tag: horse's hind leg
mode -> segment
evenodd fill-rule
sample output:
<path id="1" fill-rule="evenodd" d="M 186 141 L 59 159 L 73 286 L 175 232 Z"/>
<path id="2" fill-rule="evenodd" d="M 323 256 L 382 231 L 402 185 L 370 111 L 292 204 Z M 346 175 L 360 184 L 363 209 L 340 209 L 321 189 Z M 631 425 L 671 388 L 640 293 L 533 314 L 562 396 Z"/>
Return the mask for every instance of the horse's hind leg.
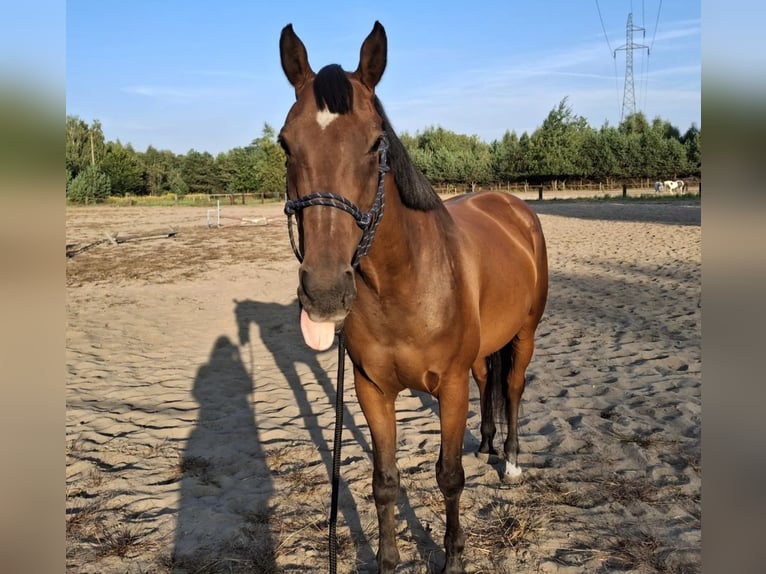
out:
<path id="1" fill-rule="evenodd" d="M 377 555 L 378 569 L 379 574 L 393 574 L 400 558 L 396 543 L 395 502 L 399 491 L 399 472 L 395 461 L 396 439 L 395 395 L 385 396 L 365 377 L 355 368 L 355 386 L 358 399 L 370 429 L 372 439 L 373 459 L 373 493 L 379 522 L 379 547 Z"/>
<path id="2" fill-rule="evenodd" d="M 534 350 L 534 328 L 527 330 L 523 329 L 506 349 L 512 353 L 511 368 L 508 377 L 508 391 L 509 398 L 507 406 L 509 410 L 508 415 L 508 434 L 504 444 L 504 452 L 506 460 L 505 476 L 512 479 L 521 476 L 521 469 L 518 463 L 519 445 L 518 435 L 519 411 L 521 399 L 525 388 L 526 370 L 531 360 Z"/>
<path id="3" fill-rule="evenodd" d="M 492 386 L 488 386 L 488 361 L 494 361 L 499 363 L 499 357 L 496 353 L 491 356 L 486 358 L 482 357 L 477 360 L 472 368 L 472 373 L 478 387 L 480 395 L 481 420 L 480 427 L 481 440 L 478 453 L 488 455 L 498 455 L 492 443 L 496 433 L 496 429 L 492 407 L 492 398 L 489 393 L 493 392 Z"/>

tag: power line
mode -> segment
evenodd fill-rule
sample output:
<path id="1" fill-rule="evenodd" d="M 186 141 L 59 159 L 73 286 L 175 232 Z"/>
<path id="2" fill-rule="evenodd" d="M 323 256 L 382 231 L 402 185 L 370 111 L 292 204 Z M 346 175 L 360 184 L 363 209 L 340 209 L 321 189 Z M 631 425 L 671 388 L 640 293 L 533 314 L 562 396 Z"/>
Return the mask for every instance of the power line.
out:
<path id="1" fill-rule="evenodd" d="M 649 56 L 653 47 L 655 41 L 659 23 L 661 12 L 662 4 L 662 0 L 659 0 L 654 30 L 652 34 L 652 39 L 648 49 L 647 48 L 646 69 L 646 75 L 644 84 L 644 107 L 646 106 L 646 102 L 648 90 L 649 64 Z"/>
<path id="2" fill-rule="evenodd" d="M 614 68 L 615 76 L 615 92 L 617 100 L 617 109 L 620 109 L 620 101 L 619 88 L 618 71 L 615 53 L 611 46 L 611 43 L 609 42 L 608 35 L 604 23 L 598 0 L 595 1 L 602 29 L 609 51 L 610 55 L 613 55 Z"/>
<path id="3" fill-rule="evenodd" d="M 645 26 L 645 0 L 642 0 L 642 12 L 641 25 L 644 26 Z"/>
<path id="4" fill-rule="evenodd" d="M 653 46 L 655 39 L 659 21 L 662 4 L 662 0 L 660 0 L 657 13 L 656 21 L 651 43 L 650 46 L 650 51 Z"/>
<path id="5" fill-rule="evenodd" d="M 640 109 L 645 110 L 647 101 L 648 83 L 648 69 L 649 59 L 647 54 L 647 58 L 642 60 L 642 65 L 641 90 L 639 106 Z M 641 25 L 643 28 L 646 24 L 645 0 L 642 0 L 641 5 Z"/>
<path id="6" fill-rule="evenodd" d="M 647 55 L 642 64 L 643 75 L 642 98 L 642 102 L 640 106 L 642 110 L 646 110 L 648 90 L 649 66 L 649 52 L 647 49 Z"/>
<path id="7" fill-rule="evenodd" d="M 611 55 L 613 52 L 610 42 L 609 42 L 607 33 L 604 24 L 598 0 L 595 0 L 603 32 Z"/>

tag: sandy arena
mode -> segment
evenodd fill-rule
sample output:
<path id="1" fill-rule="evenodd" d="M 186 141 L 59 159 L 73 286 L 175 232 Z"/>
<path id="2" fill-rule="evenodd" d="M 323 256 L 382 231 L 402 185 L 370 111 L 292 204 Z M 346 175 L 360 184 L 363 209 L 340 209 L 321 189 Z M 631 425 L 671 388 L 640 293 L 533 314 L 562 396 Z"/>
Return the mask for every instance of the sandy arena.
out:
<path id="1" fill-rule="evenodd" d="M 115 236 L 176 230 L 175 236 L 114 244 L 106 241 L 67 259 L 66 422 L 67 572 L 78 573 L 282 573 L 327 572 L 327 525 L 335 396 L 336 348 L 317 354 L 305 347 L 298 327 L 297 271 L 280 205 L 222 206 L 223 228 L 208 227 L 205 207 L 68 207 L 66 214 L 66 243 L 81 246 Z M 477 459 L 479 413 L 477 390 L 473 382 L 463 461 L 467 478 L 460 509 L 466 535 L 465 564 L 470 573 L 701 573 L 701 221 L 699 200 L 629 202 L 611 201 L 534 203 L 547 237 L 551 278 L 548 306 L 540 327 L 523 402 L 520 435 L 523 481 L 517 485 L 500 484 L 500 466 Z M 439 448 L 438 405 L 428 396 L 405 392 L 398 398 L 398 461 L 401 477 L 398 516 L 401 573 L 437 573 L 443 564 L 444 509 L 434 470 Z M 373 572 L 378 526 L 371 491 L 370 434 L 355 399 L 347 360 L 339 525 L 338 573 Z M 241 225 L 242 218 L 265 218 L 266 225 Z"/>

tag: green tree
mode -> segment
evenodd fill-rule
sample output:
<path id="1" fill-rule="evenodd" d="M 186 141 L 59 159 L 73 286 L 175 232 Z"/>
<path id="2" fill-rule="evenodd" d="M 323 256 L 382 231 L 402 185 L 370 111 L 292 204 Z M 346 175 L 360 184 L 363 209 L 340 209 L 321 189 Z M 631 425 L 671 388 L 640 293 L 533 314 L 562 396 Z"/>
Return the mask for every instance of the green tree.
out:
<path id="1" fill-rule="evenodd" d="M 71 181 L 67 189 L 67 198 L 74 203 L 81 203 L 85 204 L 101 202 L 109 196 L 110 192 L 110 182 L 108 176 L 101 171 L 96 165 L 88 165 Z"/>
<path id="2" fill-rule="evenodd" d="M 168 176 L 168 192 L 179 196 L 183 196 L 189 193 L 189 187 L 182 175 L 180 169 L 173 169 Z"/>
<path id="3" fill-rule="evenodd" d="M 575 176 L 583 177 L 590 168 L 587 161 L 580 159 L 581 148 L 589 134 L 590 129 L 585 118 L 574 115 L 565 97 L 548 115 L 541 126 L 532 135 L 530 139 L 530 162 L 533 175 L 543 179 L 554 180 L 554 187 L 557 182 Z"/>
<path id="4" fill-rule="evenodd" d="M 147 191 L 145 180 L 145 167 L 131 146 L 124 146 L 118 141 L 116 142 L 108 142 L 106 146 L 106 152 L 101 163 L 101 169 L 109 178 L 111 185 L 111 194 L 120 196 L 131 195 L 145 195 Z"/>
<path id="5" fill-rule="evenodd" d="M 408 150 L 410 157 L 417 169 L 423 173 L 429 180 L 436 181 L 433 177 L 434 170 L 433 163 L 433 152 L 419 148 Z"/>
<path id="6" fill-rule="evenodd" d="M 278 143 L 275 130 L 266 122 L 263 128 L 261 137 L 254 140 L 248 148 L 249 152 L 253 154 L 255 173 L 254 182 L 256 186 L 253 191 L 260 191 L 276 197 L 285 191 L 286 172 L 284 151 Z"/>
<path id="7" fill-rule="evenodd" d="M 670 138 L 663 141 L 663 160 L 662 165 L 664 169 L 662 173 L 669 177 L 676 178 L 687 174 L 688 168 L 686 151 L 680 141 L 674 138 Z"/>
<path id="8" fill-rule="evenodd" d="M 682 137 L 681 142 L 684 146 L 686 157 L 686 172 L 691 175 L 701 176 L 701 132 L 693 123 Z"/>
<path id="9" fill-rule="evenodd" d="M 637 112 L 626 117 L 619 125 L 618 130 L 622 140 L 620 150 L 619 164 L 620 169 L 617 177 L 628 178 L 657 177 L 646 173 L 646 165 L 645 152 L 647 144 L 653 140 L 650 136 L 650 127 L 643 113 Z"/>
<path id="10" fill-rule="evenodd" d="M 521 150 L 518 137 L 515 131 L 513 132 L 506 130 L 501 140 L 492 142 L 491 147 L 491 167 L 494 180 L 498 182 L 509 182 L 517 180 L 520 176 L 519 161 Z"/>
<path id="11" fill-rule="evenodd" d="M 138 156 L 143 165 L 145 180 L 146 192 L 150 195 L 156 196 L 168 193 L 175 193 L 171 189 L 171 180 L 174 173 L 180 171 L 181 159 L 171 151 L 167 150 L 158 150 L 152 146 L 148 146 L 144 153 L 139 153 Z"/>
<path id="12" fill-rule="evenodd" d="M 529 179 L 533 175 L 532 166 L 532 143 L 530 135 L 525 130 L 519 138 L 519 147 L 518 168 L 519 178 Z"/>
<path id="13" fill-rule="evenodd" d="M 490 146 L 474 135 L 470 136 L 455 133 L 440 127 L 430 127 L 423 132 L 415 136 L 415 149 L 411 151 L 411 156 L 416 165 L 431 181 L 447 183 L 474 183 L 487 182 L 492 179 L 492 155 Z"/>
<path id="14" fill-rule="evenodd" d="M 216 193 L 220 188 L 219 174 L 216 168 L 215 160 L 209 152 L 199 152 L 192 149 L 183 157 L 180 173 L 184 181 L 188 187 L 188 192 L 194 194 L 209 194 Z"/>
<path id="15" fill-rule="evenodd" d="M 588 142 L 584 151 L 590 155 L 591 172 L 589 176 L 599 181 L 607 181 L 611 178 L 618 177 L 621 175 L 620 159 L 623 155 L 623 151 L 624 141 L 619 131 L 605 123 L 596 134 L 595 141 Z"/>
<path id="16" fill-rule="evenodd" d="M 231 150 L 217 159 L 221 167 L 222 178 L 227 191 L 231 193 L 253 193 L 259 188 L 260 178 L 258 177 L 256 155 L 255 150 L 251 147 L 242 148 L 242 146 Z"/>
<path id="17" fill-rule="evenodd" d="M 88 165 L 99 165 L 104 156 L 105 146 L 104 135 L 99 120 L 94 120 L 90 126 L 77 116 L 66 116 L 66 133 L 65 156 L 66 167 L 70 170 L 75 177 Z"/>

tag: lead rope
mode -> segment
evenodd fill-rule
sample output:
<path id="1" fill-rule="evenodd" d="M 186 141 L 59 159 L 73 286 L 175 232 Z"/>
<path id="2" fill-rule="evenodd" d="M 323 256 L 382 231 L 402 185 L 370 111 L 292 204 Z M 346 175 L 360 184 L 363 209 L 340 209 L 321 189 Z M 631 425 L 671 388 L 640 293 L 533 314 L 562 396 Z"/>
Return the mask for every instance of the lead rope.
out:
<path id="1" fill-rule="evenodd" d="M 330 516 L 329 521 L 329 552 L 330 574 L 336 574 L 337 564 L 337 539 L 336 530 L 340 465 L 341 443 L 343 420 L 343 395 L 346 347 L 342 329 L 338 334 L 338 361 L 336 400 L 336 415 L 333 448 L 332 477 L 331 481 L 332 487 Z"/>

